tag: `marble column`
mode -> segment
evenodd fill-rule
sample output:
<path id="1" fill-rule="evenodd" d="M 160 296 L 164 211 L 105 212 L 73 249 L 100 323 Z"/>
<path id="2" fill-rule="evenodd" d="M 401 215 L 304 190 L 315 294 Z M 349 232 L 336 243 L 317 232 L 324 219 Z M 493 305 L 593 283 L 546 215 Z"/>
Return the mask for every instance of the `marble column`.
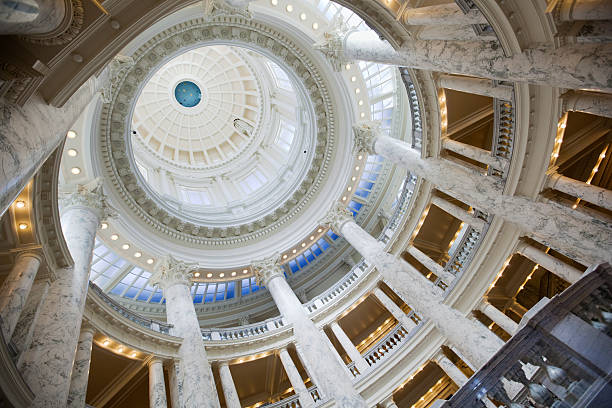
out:
<path id="1" fill-rule="evenodd" d="M 379 405 L 383 408 L 398 408 L 398 407 L 393 398 L 393 395 L 392 395 L 387 398 L 380 404 Z"/>
<path id="2" fill-rule="evenodd" d="M 149 373 L 149 406 L 152 408 L 163 408 L 167 407 L 167 403 L 163 367 L 163 360 L 157 357 L 153 357 L 148 363 Z"/>
<path id="3" fill-rule="evenodd" d="M 488 303 L 484 302 L 480 306 L 479 310 L 485 315 L 498 325 L 510 335 L 514 335 L 518 328 L 518 324 L 508 316 L 494 306 Z"/>
<path id="4" fill-rule="evenodd" d="M 400 18 L 405 23 L 411 25 L 461 25 L 484 24 L 488 23 L 486 19 L 479 10 L 471 10 L 466 14 L 454 3 L 444 4 L 424 7 L 412 8 L 406 8 Z"/>
<path id="5" fill-rule="evenodd" d="M 155 268 L 155 273 L 151 278 L 151 282 L 160 286 L 163 290 L 166 301 L 166 308 L 167 322 L 173 325 L 171 334 L 183 338 L 178 354 L 180 363 L 179 380 L 182 385 L 183 408 L 216 408 L 220 406 L 212 372 L 205 347 L 190 291 L 192 272 L 197 267 L 175 259 L 168 255 L 161 258 Z"/>
<path id="6" fill-rule="evenodd" d="M 546 187 L 563 192 L 577 198 L 579 198 L 595 205 L 612 211 L 612 191 L 601 187 L 596 186 L 555 173 L 548 176 L 546 183 Z"/>
<path id="7" fill-rule="evenodd" d="M 334 355 L 335 351 L 331 349 L 329 343 L 325 341 L 324 335 L 308 317 L 304 308 L 285 279 L 276 257 L 252 263 L 253 268 L 258 278 L 260 286 L 265 286 L 269 291 L 278 309 L 282 315 L 292 326 L 297 348 L 318 388 L 320 393 L 335 400 L 336 405 L 346 407 L 367 407 L 366 402 L 356 390 L 346 368 L 342 366 Z"/>
<path id="8" fill-rule="evenodd" d="M 561 278 L 570 283 L 575 283 L 582 277 L 583 272 L 548 254 L 540 249 L 525 242 L 520 242 L 517 248 L 517 252 Z"/>
<path id="9" fill-rule="evenodd" d="M 61 29 L 67 29 L 71 20 L 71 16 L 66 16 L 67 12 L 72 13 L 72 9 L 66 9 L 67 2 L 60 0 L 38 0 L 32 1 L 18 0 L 14 0 L 7 4 L 0 3 L 0 35 L 32 35 L 30 34 L 42 35 L 46 34 L 51 35 L 54 33 L 61 34 Z"/>
<path id="10" fill-rule="evenodd" d="M 183 407 L 182 398 L 182 385 L 179 380 L 180 374 L 180 365 L 178 361 L 174 360 L 170 360 L 167 364 L 168 380 L 170 399 L 172 407 Z"/>
<path id="11" fill-rule="evenodd" d="M 437 81 L 439 87 L 463 92 L 495 98 L 505 100 L 512 100 L 512 86 L 500 85 L 495 85 L 492 80 L 488 79 L 443 74 L 438 76 Z"/>
<path id="12" fill-rule="evenodd" d="M 559 6 L 559 17 L 561 21 L 573 21 L 608 20 L 612 20 L 612 8 L 609 0 L 561 0 Z"/>
<path id="13" fill-rule="evenodd" d="M 50 286 L 43 302 L 34 330 L 30 347 L 24 353 L 19 362 L 23 378 L 35 394 L 35 399 L 31 407 L 58 408 L 66 406 L 70 385 L 70 380 L 81 326 L 96 232 L 101 221 L 112 214 L 112 210 L 107 204 L 102 189 L 102 179 L 96 179 L 87 184 L 77 186 L 75 191 L 65 196 L 62 201 L 61 223 L 66 243 L 74 262 L 72 266 L 56 272 L 57 278 Z"/>
<path id="14" fill-rule="evenodd" d="M 303 408 L 306 408 L 314 406 L 314 402 L 299 373 L 287 349 L 284 347 L 279 350 L 279 357 L 295 393 L 298 397 L 300 404 Z"/>
<path id="15" fill-rule="evenodd" d="M 349 357 L 355 364 L 355 366 L 362 375 L 369 370 L 369 365 L 362 356 L 353 343 L 336 321 L 331 323 L 330 327 L 332 331 L 340 343 L 343 348 L 347 353 Z"/>
<path id="16" fill-rule="evenodd" d="M 411 148 L 407 143 L 382 135 L 378 124 L 371 122 L 354 125 L 356 144 L 361 151 L 374 152 L 399 165 L 410 170 L 412 174 L 430 181 L 437 189 L 487 213 L 501 217 L 506 221 L 515 224 L 537 240 L 572 258 L 587 264 L 604 261 L 612 262 L 612 229 L 598 219 L 572 210 L 561 204 L 550 201 L 534 201 L 524 196 L 509 196 L 503 194 L 504 182 L 498 178 L 477 174 L 463 166 L 441 158 L 421 158 L 420 153 Z"/>
<path id="17" fill-rule="evenodd" d="M 342 204 L 338 203 L 331 210 L 321 223 L 330 226 L 335 233 L 342 236 L 365 258 L 366 262 L 375 266 L 389 286 L 421 316 L 430 320 L 445 337 L 480 367 L 485 364 L 494 353 L 502 347 L 503 343 L 498 337 L 482 325 L 471 320 L 457 310 L 447 305 L 438 291 L 413 267 L 406 262 L 385 252 L 383 244 L 370 235 L 354 222 L 352 215 Z"/>
<path id="18" fill-rule="evenodd" d="M 9 103 L 5 100 L 0 100 L 0 108 L 4 113 L 0 118 L 0 139 L 3 147 L 0 151 L 0 204 L 0 215 L 3 214 L 51 153 L 57 148 L 64 139 L 68 131 L 93 98 L 102 85 L 102 81 L 92 77 L 76 91 L 64 105 L 60 108 L 49 105 L 40 94 L 33 95 L 24 106 Z"/>
<path id="19" fill-rule="evenodd" d="M 372 292 L 374 295 L 381 303 L 394 317 L 402 326 L 405 329 L 409 331 L 416 323 L 410 319 L 396 303 L 379 288 L 377 286 Z"/>
<path id="20" fill-rule="evenodd" d="M 576 91 L 571 91 L 562 95 L 564 111 L 575 111 L 582 112 L 604 117 L 612 118 L 612 95 L 604 93 Z"/>
<path id="21" fill-rule="evenodd" d="M 85 406 L 91 357 L 93 341 L 93 337 L 95 333 L 95 328 L 86 322 L 83 322 L 82 324 L 72 371 L 69 393 L 67 403 L 67 407 L 72 408 L 81 408 Z"/>
<path id="22" fill-rule="evenodd" d="M 448 150 L 452 151 L 458 154 L 487 165 L 495 169 L 504 171 L 508 167 L 509 163 L 507 159 L 495 156 L 489 151 L 464 143 L 453 140 L 449 138 L 442 138 L 442 148 Z"/>
<path id="23" fill-rule="evenodd" d="M 436 262 L 427 255 L 414 246 L 410 245 L 407 249 L 407 252 L 411 255 L 433 273 L 440 278 L 446 283 L 449 284 L 454 281 L 455 275 L 450 272 L 446 271 L 440 264 Z"/>
<path id="24" fill-rule="evenodd" d="M 468 381 L 468 377 L 447 357 L 440 351 L 436 356 L 434 360 L 438 365 L 451 379 L 458 387 L 462 387 Z"/>
<path id="25" fill-rule="evenodd" d="M 483 230 L 486 224 L 487 223 L 483 220 L 474 216 L 474 215 L 463 208 L 448 201 L 438 196 L 433 196 L 431 199 L 431 203 L 454 217 L 464 222 L 469 225 L 473 228 L 479 231 Z"/>
<path id="26" fill-rule="evenodd" d="M 345 27 L 333 27 L 314 47 L 326 55 L 336 70 L 348 61 L 367 61 L 445 73 L 451 73 L 504 81 L 525 82 L 536 85 L 543 85 L 571 89 L 597 89 L 607 92 L 612 92 L 612 60 L 612 47 L 608 44 L 568 44 L 555 49 L 548 45 L 535 45 L 509 57 L 505 56 L 503 50 L 494 42 L 435 40 L 413 40 L 404 42 L 397 50 L 373 32 L 357 31 L 346 32 Z"/>
<path id="27" fill-rule="evenodd" d="M 41 255 L 36 251 L 22 251 L 17 254 L 14 265 L 3 283 L 0 293 L 0 327 L 2 331 L 3 337 L 8 342 L 11 338 L 23 310 L 27 302 L 28 296 L 42 260 Z"/>
<path id="28" fill-rule="evenodd" d="M 27 350 L 31 343 L 34 328 L 41 310 L 41 305 L 47 294 L 50 284 L 49 279 L 42 279 L 34 282 L 31 289 L 28 297 L 12 336 L 11 340 L 21 355 L 23 351 Z M 16 366 L 20 366 L 19 361 Z"/>
<path id="29" fill-rule="evenodd" d="M 229 366 L 227 361 L 221 361 L 219 364 L 219 375 L 225 399 L 225 404 L 227 408 L 240 408 L 241 406 L 240 400 L 235 386 Z"/>

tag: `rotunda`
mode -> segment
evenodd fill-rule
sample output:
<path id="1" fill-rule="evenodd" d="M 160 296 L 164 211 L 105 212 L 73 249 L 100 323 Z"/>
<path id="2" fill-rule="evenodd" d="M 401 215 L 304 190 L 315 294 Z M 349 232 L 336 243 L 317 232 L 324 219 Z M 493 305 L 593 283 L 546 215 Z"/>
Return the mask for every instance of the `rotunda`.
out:
<path id="1" fill-rule="evenodd" d="M 610 9 L 605 0 L 496 1 L 486 0 L 269 0 L 139 1 L 19 0 L 0 3 L 0 59 L 2 238 L 0 264 L 0 405 L 15 407 L 382 407 L 386 408 L 603 406 L 609 395 L 612 299 L 612 166 L 610 160 L 612 129 Z"/>

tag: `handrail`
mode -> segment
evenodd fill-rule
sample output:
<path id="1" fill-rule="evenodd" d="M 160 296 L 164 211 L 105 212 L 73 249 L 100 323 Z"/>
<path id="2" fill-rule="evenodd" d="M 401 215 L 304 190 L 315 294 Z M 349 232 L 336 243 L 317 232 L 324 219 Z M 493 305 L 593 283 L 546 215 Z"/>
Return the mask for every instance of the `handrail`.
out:
<path id="1" fill-rule="evenodd" d="M 281 316 L 270 318 L 264 321 L 242 326 L 227 328 L 205 328 L 201 329 L 203 340 L 235 340 L 254 336 L 285 327 L 285 322 Z"/>
<path id="2" fill-rule="evenodd" d="M 371 367 L 383 359 L 394 353 L 405 341 L 410 336 L 410 332 L 414 332 L 418 325 L 417 325 L 410 330 L 404 328 L 399 322 L 392 330 L 375 344 L 371 348 L 363 357 Z"/>

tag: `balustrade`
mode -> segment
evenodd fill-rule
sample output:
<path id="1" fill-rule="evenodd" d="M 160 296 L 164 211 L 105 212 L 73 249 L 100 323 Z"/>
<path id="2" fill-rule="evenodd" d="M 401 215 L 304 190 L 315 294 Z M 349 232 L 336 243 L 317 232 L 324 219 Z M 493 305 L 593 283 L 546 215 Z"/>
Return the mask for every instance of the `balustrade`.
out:
<path id="1" fill-rule="evenodd" d="M 493 155 L 497 157 L 503 158 L 510 162 L 513 150 L 515 123 L 515 114 L 513 102 L 499 99 L 494 99 L 494 130 L 492 148 Z M 505 177 L 509 169 L 507 168 L 502 171 L 497 169 L 489 168 L 489 174 Z"/>
<path id="2" fill-rule="evenodd" d="M 410 332 L 400 324 L 398 324 L 391 331 L 371 348 L 363 357 L 370 366 L 374 365 L 396 351 L 405 341 L 409 336 Z"/>

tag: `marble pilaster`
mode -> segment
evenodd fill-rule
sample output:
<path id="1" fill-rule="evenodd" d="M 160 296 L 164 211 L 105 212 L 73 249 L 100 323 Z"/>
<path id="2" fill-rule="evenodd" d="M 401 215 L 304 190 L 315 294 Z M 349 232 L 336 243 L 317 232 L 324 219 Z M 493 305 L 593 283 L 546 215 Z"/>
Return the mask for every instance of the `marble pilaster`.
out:
<path id="1" fill-rule="evenodd" d="M 608 118 L 612 118 L 612 95 L 604 93 L 577 91 L 571 91 L 562 95 L 564 111 L 575 111 L 587 113 Z"/>
<path id="2" fill-rule="evenodd" d="M 180 374 L 180 363 L 176 360 L 171 360 L 167 363 L 168 381 L 171 406 L 174 407 L 183 407 L 182 398 L 182 385 L 179 380 Z"/>
<path id="3" fill-rule="evenodd" d="M 179 376 L 179 381 L 182 386 L 183 408 L 216 408 L 220 407 L 212 371 L 205 347 L 190 291 L 192 272 L 195 266 L 177 260 L 169 256 L 165 256 L 157 263 L 155 272 L 150 281 L 162 287 L 166 301 L 167 322 L 173 325 L 172 334 L 184 339 L 178 351 L 180 365 Z"/>
<path id="4" fill-rule="evenodd" d="M 364 128 L 377 135 L 374 139 L 374 152 L 395 163 L 410 170 L 412 174 L 430 181 L 438 189 L 462 201 L 487 213 L 501 217 L 506 221 L 517 225 L 537 240 L 572 258 L 588 264 L 603 261 L 612 262 L 612 254 L 609 250 L 612 245 L 612 232 L 609 226 L 590 216 L 573 211 L 565 206 L 551 201 L 534 201 L 524 196 L 509 196 L 503 194 L 503 180 L 478 174 L 465 167 L 447 160 L 436 158 L 421 158 L 420 153 L 412 149 L 409 144 L 383 135 L 372 123 L 355 126 L 362 129 L 355 136 L 365 133 Z"/>
<path id="5" fill-rule="evenodd" d="M 559 17 L 561 21 L 579 21 L 602 20 L 612 20 L 612 9 L 609 0 L 561 0 L 559 8 Z"/>
<path id="6" fill-rule="evenodd" d="M 96 231 L 102 219 L 110 215 L 111 210 L 102 191 L 102 183 L 99 178 L 87 184 L 77 186 L 76 191 L 66 195 L 62 201 L 61 223 L 65 240 L 74 262 L 72 266 L 56 272 L 57 279 L 51 284 L 43 302 L 34 330 L 30 347 L 24 353 L 19 362 L 22 375 L 36 396 L 31 407 L 58 408 L 66 406 L 70 385 L 70 380 L 79 336 L 86 296 Z"/>
<path id="7" fill-rule="evenodd" d="M 406 251 L 433 273 L 444 281 L 445 283 L 449 284 L 454 281 L 455 275 L 445 270 L 440 264 L 436 262 L 432 259 L 426 254 L 410 244 Z"/>
<path id="8" fill-rule="evenodd" d="M 502 157 L 494 156 L 491 152 L 471 145 L 447 138 L 442 138 L 442 148 L 452 151 L 458 154 L 487 165 L 495 169 L 504 171 L 508 167 L 509 163 L 508 160 Z"/>
<path id="9" fill-rule="evenodd" d="M 32 338 L 34 328 L 39 315 L 42 308 L 40 307 L 46 295 L 50 285 L 49 280 L 45 279 L 34 282 L 31 289 L 28 297 L 12 336 L 11 340 L 15 346 L 21 353 L 29 348 Z M 19 361 L 16 365 L 20 366 Z"/>
<path id="10" fill-rule="evenodd" d="M 219 363 L 219 375 L 225 399 L 225 404 L 227 408 L 240 408 L 241 406 L 239 398 L 229 366 L 227 361 L 223 361 Z"/>
<path id="11" fill-rule="evenodd" d="M 154 357 L 148 362 L 149 374 L 149 406 L 152 408 L 167 408 L 167 403 L 163 368 L 163 362 L 159 357 Z"/>
<path id="12" fill-rule="evenodd" d="M 437 40 L 413 40 L 404 42 L 400 48 L 394 49 L 388 42 L 381 40 L 377 34 L 363 31 L 352 31 L 339 38 L 339 34 L 327 35 L 323 42 L 317 43 L 317 48 L 329 58 L 339 61 L 359 60 L 439 72 L 457 74 L 504 81 L 525 82 L 536 85 L 544 85 L 570 89 L 599 89 L 605 92 L 612 92 L 612 84 L 609 79 L 612 75 L 611 70 L 612 49 L 606 44 L 567 44 L 555 49 L 546 45 L 535 45 L 509 57 L 505 56 L 500 47 L 492 47 L 493 42 Z"/>
<path id="13" fill-rule="evenodd" d="M 563 192 L 572 196 L 586 201 L 600 207 L 612 210 L 612 191 L 601 187 L 596 186 L 577 180 L 567 177 L 557 173 L 549 175 L 546 183 L 546 187 Z"/>
<path id="14" fill-rule="evenodd" d="M 488 303 L 484 302 L 480 306 L 479 310 L 497 324 L 504 330 L 509 334 L 512 335 L 516 332 L 518 328 L 518 324 L 508 316 L 494 306 Z"/>
<path id="15" fill-rule="evenodd" d="M 303 381 L 302 378 L 286 348 L 281 348 L 279 351 L 279 357 L 295 393 L 298 397 L 301 407 L 308 408 L 314 406 L 314 402 Z"/>
<path id="16" fill-rule="evenodd" d="M 394 317 L 404 328 L 404 329 L 409 330 L 415 325 L 414 321 L 410 319 L 396 303 L 379 288 L 377 286 L 372 292 L 374 295 L 381 303 Z"/>
<path id="17" fill-rule="evenodd" d="M 24 251 L 17 254 L 14 265 L 6 278 L 0 290 L 0 326 L 4 339 L 10 340 L 24 308 L 33 283 L 41 263 L 41 255 L 34 251 Z"/>
<path id="18" fill-rule="evenodd" d="M 72 408 L 81 408 L 85 406 L 90 366 L 93 341 L 93 337 L 95 333 L 95 329 L 90 324 L 83 322 L 82 324 L 72 371 L 69 393 L 67 403 L 67 407 Z"/>
<path id="19" fill-rule="evenodd" d="M 475 217 L 469 212 L 463 208 L 448 201 L 438 196 L 432 196 L 431 203 L 454 217 L 464 222 L 469 225 L 473 228 L 479 231 L 482 231 L 486 225 L 485 221 L 479 218 Z"/>
<path id="20" fill-rule="evenodd" d="M 338 361 L 323 334 L 308 317 L 303 306 L 299 301 L 284 277 L 276 258 L 271 258 L 253 263 L 253 268 L 259 280 L 259 284 L 267 287 L 278 309 L 285 319 L 292 325 L 297 349 L 321 393 L 329 398 L 333 398 L 337 406 L 350 407 L 367 407 L 365 401 L 354 387 L 348 372 Z"/>
<path id="21" fill-rule="evenodd" d="M 60 30 L 65 19 L 67 18 L 66 13 L 72 10 L 67 10 L 65 1 L 61 0 L 37 0 L 34 4 L 30 1 L 18 0 L 14 0 L 7 4 L 0 5 L 0 35 L 24 35 L 35 34 L 40 35 L 49 34 Z"/>
<path id="22" fill-rule="evenodd" d="M 453 75 L 443 74 L 438 76 L 437 81 L 439 87 L 478 95 L 487 96 L 504 100 L 512 100 L 512 87 L 504 85 L 495 85 L 492 80 L 488 79 L 461 76 Z"/>
<path id="23" fill-rule="evenodd" d="M 406 262 L 385 252 L 382 244 L 356 224 L 350 215 L 338 205 L 332 209 L 323 222 L 331 226 L 334 231 L 344 237 L 365 259 L 369 264 L 373 264 L 391 288 L 403 298 L 420 316 L 430 319 L 437 328 L 448 340 L 461 350 L 480 366 L 486 363 L 493 354 L 503 345 L 502 341 L 485 327 L 470 320 L 464 315 L 446 304 L 438 291 L 414 268 Z"/>
<path id="24" fill-rule="evenodd" d="M 484 24 L 488 23 L 486 19 L 479 10 L 471 10 L 466 14 L 454 3 L 445 4 L 414 8 L 406 8 L 400 18 L 405 23 L 411 25 L 461 25 Z"/>
<path id="25" fill-rule="evenodd" d="M 582 277 L 583 272 L 550 255 L 536 247 L 532 246 L 525 242 L 520 242 L 517 248 L 517 252 L 546 269 L 554 274 L 570 283 L 575 283 Z"/>
<path id="26" fill-rule="evenodd" d="M 353 343 L 336 321 L 329 324 L 332 331 L 340 343 L 343 348 L 347 353 L 349 357 L 355 364 L 355 366 L 362 375 L 369 370 L 369 365 L 362 356 Z"/>

